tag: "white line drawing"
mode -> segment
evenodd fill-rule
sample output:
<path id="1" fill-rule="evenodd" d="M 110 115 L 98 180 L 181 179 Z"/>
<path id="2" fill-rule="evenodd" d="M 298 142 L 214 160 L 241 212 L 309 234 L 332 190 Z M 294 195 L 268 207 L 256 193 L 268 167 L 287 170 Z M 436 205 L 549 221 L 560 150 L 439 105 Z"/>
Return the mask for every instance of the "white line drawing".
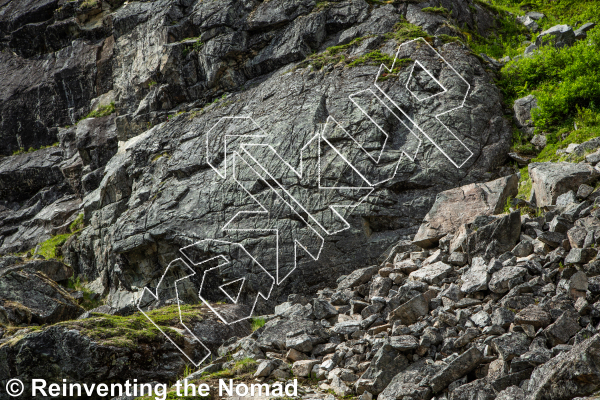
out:
<path id="1" fill-rule="evenodd" d="M 205 239 L 181 248 L 180 251 L 193 267 L 202 271 L 202 280 L 198 295 L 205 305 L 226 324 L 230 325 L 237 322 L 251 318 L 259 296 L 266 300 L 270 297 L 271 292 L 275 284 L 275 278 L 240 244 L 227 241 L 212 239 Z M 205 282 L 209 273 L 217 273 L 219 269 L 229 265 L 233 262 L 223 255 L 219 255 L 203 260 L 198 261 L 193 259 L 194 257 L 188 249 L 195 247 L 210 246 L 211 244 L 216 245 L 223 245 L 237 247 L 248 257 L 251 262 L 262 270 L 263 278 L 270 281 L 266 286 L 269 286 L 268 292 L 264 293 L 258 292 L 252 305 L 250 313 L 247 316 L 231 321 L 207 300 L 203 294 L 206 289 Z M 219 289 L 227 294 L 227 295 L 236 305 L 243 288 L 246 283 L 246 279 L 242 278 L 242 284 L 236 297 L 235 301 L 223 290 L 223 286 L 230 285 L 241 280 L 238 278 L 219 286 Z M 216 266 L 202 269 L 202 266 L 215 260 L 221 261 Z"/>
<path id="2" fill-rule="evenodd" d="M 418 130 L 457 168 L 461 168 L 474 154 L 438 117 L 450 113 L 464 107 L 469 91 L 470 92 L 471 86 L 462 75 L 458 73 L 454 67 L 449 63 L 423 38 L 418 38 L 403 43 L 398 47 L 391 68 L 387 68 L 385 65 L 381 64 L 374 84 L 377 88 Z M 377 82 L 385 68 L 388 72 L 393 72 L 395 64 L 399 59 L 399 55 L 402 47 L 417 42 L 421 42 L 426 44 L 467 86 L 467 90 L 464 94 L 461 104 L 458 106 L 433 116 L 466 150 L 470 155 L 459 164 L 452 159 L 441 146 L 426 133 L 381 87 Z M 444 94 L 449 90 L 441 84 L 433 75 L 430 71 L 425 68 L 420 62 L 416 61 L 411 68 L 411 72 L 405 86 L 408 91 L 420 102 Z M 420 99 L 408 88 L 408 84 L 416 63 L 441 87 L 445 90 L 435 94 L 424 99 Z"/>
<path id="3" fill-rule="evenodd" d="M 186 325 L 182 317 L 177 283 L 182 281 L 196 274 L 191 267 L 180 258 L 177 258 L 169 263 L 160 279 L 154 292 L 147 287 L 144 288 L 136 306 L 141 313 L 178 349 L 191 363 L 197 367 L 203 363 L 211 354 L 211 352 L 206 345 L 196 337 L 192 331 Z M 175 289 L 179 314 L 180 321 L 194 342 L 196 342 L 206 351 L 206 355 L 199 361 L 196 361 L 175 343 L 170 336 L 165 333 L 163 329 L 152 320 L 141 307 L 144 296 L 146 293 L 152 298 L 157 301 L 159 301 L 159 289 L 161 286 L 165 277 L 176 263 L 180 263 L 189 269 L 189 274 L 175 281 Z"/>
<path id="4" fill-rule="evenodd" d="M 385 138 L 377 156 L 373 156 L 364 146 L 333 117 L 329 115 L 322 129 L 307 140 L 299 152 L 299 165 L 295 168 L 268 142 L 269 136 L 251 116 L 226 116 L 219 119 L 206 133 L 206 161 L 221 180 L 232 179 L 254 203 L 257 209 L 237 211 L 221 228 L 221 232 L 271 232 L 275 237 L 275 277 L 241 244 L 222 239 L 204 239 L 179 249 L 184 258 L 176 259 L 189 267 L 190 274 L 176 281 L 181 281 L 197 274 L 203 277 L 197 297 L 227 325 L 251 318 L 259 298 L 269 300 L 275 284 L 280 285 L 297 269 L 298 249 L 302 250 L 313 260 L 318 261 L 325 243 L 324 235 L 334 235 L 351 227 L 346 218 L 360 205 L 365 202 L 376 186 L 393 179 L 404 156 L 413 163 L 422 145 L 421 133 L 457 168 L 462 168 L 474 153 L 438 118 L 463 107 L 471 88 L 470 84 L 422 37 L 401 44 L 397 49 L 391 69 L 381 63 L 374 82 L 377 92 L 369 88 L 349 95 L 349 99 L 368 119 Z M 403 46 L 423 41 L 468 87 L 459 106 L 443 111 L 433 116 L 469 153 L 465 160 L 455 160 L 390 97 L 377 82 L 384 72 L 393 72 Z M 229 253 L 231 257 L 231 248 L 237 248 L 239 254 L 259 270 L 269 290 L 257 291 L 249 314 L 233 321 L 212 305 L 203 294 L 211 274 L 221 277 L 220 269 L 233 266 L 239 260 L 221 254 L 198 260 L 191 250 L 197 247 L 208 248 L 212 246 L 230 246 Z M 270 214 L 269 208 L 247 189 L 236 174 L 242 167 L 253 175 L 255 181 L 259 181 L 302 221 L 315 242 L 307 243 L 294 238 L 294 266 L 286 273 L 280 273 L 279 245 L 282 232 L 277 228 L 241 228 L 234 226 L 248 218 L 262 216 L 267 219 Z M 364 153 L 375 165 L 379 165 L 391 135 L 355 100 L 364 93 L 371 95 L 386 111 L 392 114 L 416 141 L 414 149 L 408 145 L 402 148 L 389 176 L 375 179 L 371 178 L 342 151 L 328 136 L 328 129 L 338 129 L 354 143 L 353 151 Z M 312 151 L 310 146 L 317 146 L 317 176 L 315 192 L 336 190 L 355 194 L 347 204 L 326 204 L 329 215 L 338 224 L 329 226 L 323 222 L 277 178 L 280 171 L 271 170 L 272 163 L 264 163 L 262 159 L 277 160 L 285 171 L 301 180 L 306 178 L 305 152 Z M 418 60 L 414 60 L 404 87 L 419 103 L 444 95 L 450 91 Z M 363 184 L 356 186 L 329 186 L 322 184 L 321 157 L 321 143 L 325 143 L 351 169 L 359 176 Z M 442 90 L 437 93 L 421 98 L 409 87 L 416 67 L 422 69 Z M 236 277 L 216 286 L 233 304 L 238 304 L 245 288 L 249 283 L 246 277 Z M 229 122 L 244 124 L 250 129 L 250 134 L 235 134 L 239 129 L 235 126 L 221 127 Z M 152 322 L 196 367 L 205 360 L 207 355 L 197 364 L 176 345 L 156 324 Z M 146 287 L 145 290 L 158 301 L 158 289 L 165 275 L 162 276 L 155 293 Z M 384 102 L 384 98 L 400 111 L 401 116 Z M 230 143 L 238 138 L 239 146 L 232 148 Z M 139 306 L 141 297 L 137 308 L 148 318 Z M 177 292 L 177 305 L 181 304 Z M 204 348 L 209 349 L 198 340 Z"/>

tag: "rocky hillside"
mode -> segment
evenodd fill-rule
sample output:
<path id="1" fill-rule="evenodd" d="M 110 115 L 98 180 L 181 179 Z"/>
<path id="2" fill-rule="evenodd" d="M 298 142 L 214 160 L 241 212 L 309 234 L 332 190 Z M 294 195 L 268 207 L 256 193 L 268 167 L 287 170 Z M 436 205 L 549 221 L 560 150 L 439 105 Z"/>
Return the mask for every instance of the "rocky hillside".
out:
<path id="1" fill-rule="evenodd" d="M 219 377 L 252 383 L 300 379 L 303 399 L 361 398 L 402 399 L 569 399 L 595 395 L 600 389 L 600 273 L 597 257 L 600 163 L 600 3 L 593 1 L 444 0 L 440 1 L 190 0 L 29 0 L 0 2 L 0 350 L 0 398 L 9 379 L 53 381 L 120 382 L 130 379 L 171 384 L 182 377 L 214 384 Z"/>

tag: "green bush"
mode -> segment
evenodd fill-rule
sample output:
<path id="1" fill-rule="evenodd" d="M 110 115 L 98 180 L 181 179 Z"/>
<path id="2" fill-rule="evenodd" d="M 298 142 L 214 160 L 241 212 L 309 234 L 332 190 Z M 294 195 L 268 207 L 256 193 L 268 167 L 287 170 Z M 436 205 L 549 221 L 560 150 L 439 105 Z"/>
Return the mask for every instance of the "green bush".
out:
<path id="1" fill-rule="evenodd" d="M 530 57 L 519 59 L 508 64 L 503 70 L 502 88 L 508 99 L 513 100 L 519 97 L 532 93 L 537 97 L 539 108 L 534 111 L 532 116 L 535 126 L 540 129 L 556 131 L 557 126 L 571 125 L 578 109 L 587 108 L 591 114 L 600 112 L 600 39 L 600 26 L 588 32 L 588 39 L 579 41 L 572 46 L 559 49 L 549 46 L 544 46 Z"/>

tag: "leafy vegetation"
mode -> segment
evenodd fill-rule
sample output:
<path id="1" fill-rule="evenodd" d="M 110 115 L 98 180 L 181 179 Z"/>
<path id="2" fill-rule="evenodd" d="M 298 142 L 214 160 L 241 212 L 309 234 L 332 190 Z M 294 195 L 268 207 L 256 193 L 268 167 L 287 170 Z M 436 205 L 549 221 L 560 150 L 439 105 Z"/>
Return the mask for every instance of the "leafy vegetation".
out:
<path id="1" fill-rule="evenodd" d="M 115 112 L 115 106 L 114 102 L 111 102 L 111 103 L 107 105 L 101 106 L 92 111 L 84 117 L 79 120 L 78 122 L 85 119 L 90 118 L 97 118 L 107 116 Z"/>
<path id="2" fill-rule="evenodd" d="M 572 125 L 574 118 L 579 109 L 586 108 L 593 113 L 600 112 L 600 39 L 600 26 L 588 32 L 588 39 L 576 42 L 573 46 L 557 49 L 552 46 L 544 46 L 531 56 L 509 63 L 503 70 L 502 88 L 509 101 L 530 93 L 535 94 L 539 108 L 533 112 L 532 119 L 537 128 L 547 130 L 555 130 L 566 125 Z"/>
<path id="3" fill-rule="evenodd" d="M 38 248 L 36 253 L 42 255 L 45 259 L 54 258 L 60 258 L 60 256 L 57 257 L 57 249 L 63 245 L 74 233 L 67 233 L 54 236 L 41 243 Z"/>
<path id="4" fill-rule="evenodd" d="M 183 43 L 185 44 L 182 50 L 182 56 L 185 58 L 192 51 L 194 51 L 199 52 L 200 50 L 204 44 L 200 39 L 199 37 L 197 38 L 188 38 L 184 39 L 179 43 Z"/>

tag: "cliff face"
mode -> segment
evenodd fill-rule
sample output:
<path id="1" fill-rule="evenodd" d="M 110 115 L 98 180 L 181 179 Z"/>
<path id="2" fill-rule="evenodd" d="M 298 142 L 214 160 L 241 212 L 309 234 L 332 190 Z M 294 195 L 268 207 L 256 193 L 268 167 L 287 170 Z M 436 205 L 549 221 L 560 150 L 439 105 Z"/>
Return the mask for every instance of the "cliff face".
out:
<path id="1" fill-rule="evenodd" d="M 26 251 L 52 235 L 69 233 L 68 225 L 82 212 L 86 227 L 61 248 L 77 275 L 91 282 L 114 308 L 124 307 L 145 286 L 155 284 L 169 262 L 180 255 L 178 248 L 205 239 L 224 239 L 246 244 L 272 275 L 281 275 L 271 301 L 284 294 L 314 291 L 344 273 L 373 262 L 400 240 L 411 239 L 439 191 L 494 177 L 509 148 L 510 132 L 503 117 L 499 94 L 482 62 L 460 43 L 442 40 L 459 25 L 486 33 L 495 23 L 495 13 L 473 2 L 449 1 L 452 17 L 422 12 L 423 4 L 375 4 L 359 0 L 322 3 L 311 1 L 196 1 L 88 2 L 10 2 L 1 7 L 1 73 L 5 87 L 0 104 L 2 114 L 0 180 L 3 219 L 0 243 L 1 253 Z M 232 151 L 260 128 L 265 137 L 252 143 L 272 146 L 272 150 L 256 146 L 239 160 L 238 174 L 249 181 L 246 194 L 231 174 L 223 179 L 215 170 L 225 171 Z M 268 217 L 256 215 L 236 222 L 237 232 L 221 230 L 240 210 L 256 208 L 255 200 L 270 207 Z M 374 187 L 374 191 L 363 203 L 364 191 L 318 190 L 317 173 L 331 186 Z M 291 207 L 267 182 L 272 179 L 298 203 Z M 304 160 L 305 178 L 290 177 L 290 168 Z M 329 205 L 360 206 L 339 216 L 331 213 Z M 220 117 L 247 115 L 250 119 L 219 126 Z M 308 254 L 298 255 L 295 243 L 305 242 Z M 264 171 L 259 173 L 247 162 L 253 158 Z M 421 37 L 397 53 L 399 44 Z M 406 59 L 422 60 L 416 70 Z M 243 227 L 264 231 L 241 234 Z M 282 238 L 263 230 L 278 229 Z M 318 145 L 310 140 L 321 132 Z M 382 63 L 391 68 L 395 70 L 379 70 Z M 234 276 L 253 273 L 239 270 Z M 21 147 L 24 154 L 11 155 Z"/>

